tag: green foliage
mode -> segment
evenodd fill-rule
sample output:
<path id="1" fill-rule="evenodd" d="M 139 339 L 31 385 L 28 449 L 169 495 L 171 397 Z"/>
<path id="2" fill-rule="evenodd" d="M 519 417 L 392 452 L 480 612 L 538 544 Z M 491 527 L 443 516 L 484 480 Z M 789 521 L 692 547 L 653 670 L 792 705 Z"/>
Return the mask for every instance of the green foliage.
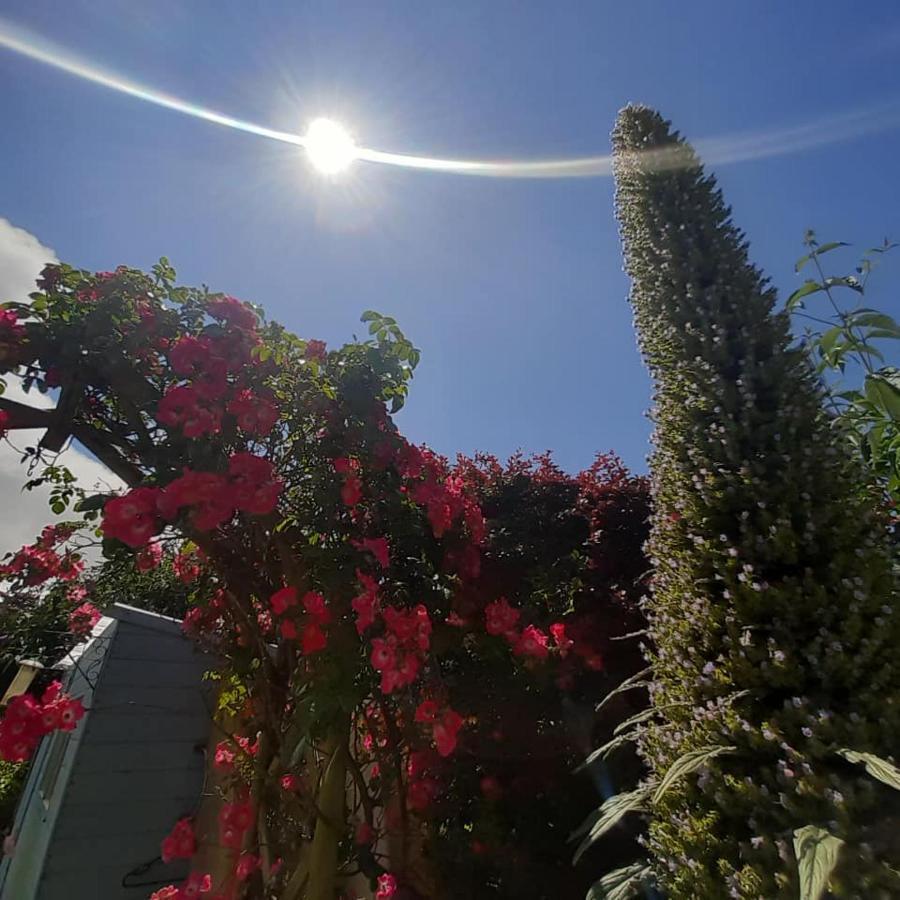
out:
<path id="1" fill-rule="evenodd" d="M 587 895 L 587 900 L 627 900 L 638 895 L 638 890 L 651 874 L 650 867 L 644 863 L 636 863 L 613 871 L 602 877 L 592 886 Z"/>
<path id="2" fill-rule="evenodd" d="M 648 605 L 652 717 L 639 725 L 639 749 L 650 771 L 643 786 L 651 806 L 647 844 L 655 877 L 672 900 L 703 898 L 797 898 L 801 879 L 791 847 L 795 831 L 813 825 L 849 845 L 829 880 L 833 896 L 895 897 L 899 889 L 893 792 L 838 756 L 835 750 L 848 746 L 889 759 L 900 743 L 900 617 L 895 610 L 893 556 L 886 525 L 858 458 L 822 407 L 823 391 L 804 351 L 792 342 L 787 313 L 774 313 L 775 293 L 747 258 L 747 243 L 734 225 L 713 178 L 705 174 L 693 151 L 656 112 L 637 106 L 622 111 L 613 134 L 618 209 L 640 346 L 655 380 L 654 518 L 648 549 L 654 568 Z M 709 748 L 734 748 L 685 769 L 661 792 L 672 767 L 711 752 Z M 836 246 L 816 244 L 801 264 L 814 266 Z M 877 319 L 854 320 L 855 333 L 888 325 Z M 837 286 L 821 276 L 822 294 Z M 853 280 L 845 277 L 840 285 L 857 293 Z M 836 336 L 831 353 L 849 338 Z"/>
<path id="3" fill-rule="evenodd" d="M 0 609 L 0 686 L 5 686 L 17 672 L 19 659 L 34 659 L 47 667 L 59 662 L 78 640 L 69 627 L 69 614 L 83 600 L 70 597 L 70 584 L 58 582 L 48 586 L 7 588 Z M 86 599 L 101 610 L 115 603 L 122 603 L 176 618 L 184 617 L 193 588 L 185 585 L 175 576 L 170 555 L 164 557 L 157 568 L 144 573 L 135 570 L 133 556 L 118 557 L 98 563 L 81 578 L 87 593 Z"/>
<path id="4" fill-rule="evenodd" d="M 732 752 L 736 749 L 730 746 L 715 745 L 707 747 L 701 747 L 688 751 L 673 762 L 656 787 L 653 796 L 653 802 L 658 803 L 672 786 L 681 779 L 706 767 L 709 761 L 720 755 Z"/>
<path id="5" fill-rule="evenodd" d="M 600 838 L 616 825 L 628 813 L 648 810 L 649 789 L 640 787 L 632 791 L 624 792 L 614 795 L 606 800 L 596 812 L 574 833 L 572 837 L 577 837 L 586 832 L 585 836 L 575 852 L 574 861 L 577 862 L 584 853 Z"/>
<path id="6" fill-rule="evenodd" d="M 873 475 L 895 503 L 900 500 L 900 371 L 884 362 L 893 342 L 900 339 L 900 325 L 890 316 L 863 304 L 871 275 L 877 263 L 897 245 L 885 239 L 881 246 L 869 248 L 855 267 L 855 274 L 826 276 L 821 257 L 835 249 L 850 246 L 844 242 L 819 243 L 814 232 L 808 231 L 803 239 L 808 252 L 796 264 L 797 272 L 811 261 L 819 278 L 807 281 L 788 298 L 786 308 L 803 327 L 803 343 L 813 359 L 816 371 L 827 379 L 828 405 L 835 417 L 833 422 L 859 450 Z M 826 308 L 811 310 L 804 298 L 819 294 Z"/>
<path id="7" fill-rule="evenodd" d="M 0 760 L 0 834 L 6 833 L 12 823 L 16 807 L 27 777 L 28 763 L 16 763 Z"/>
<path id="8" fill-rule="evenodd" d="M 90 601 L 102 610 L 114 603 L 121 603 L 179 619 L 183 618 L 189 606 L 189 601 L 195 586 L 184 584 L 174 573 L 172 555 L 165 555 L 158 566 L 146 572 L 136 571 L 133 557 L 115 557 L 96 566 L 88 575 L 86 580 L 90 586 Z"/>
<path id="9" fill-rule="evenodd" d="M 62 515 L 69 507 L 73 499 L 81 498 L 81 489 L 77 486 L 75 477 L 67 467 L 50 464 L 44 466 L 39 476 L 31 479 L 24 485 L 24 490 L 32 490 L 37 487 L 48 485 L 50 489 L 48 500 L 51 511 L 56 515 Z"/>
<path id="10" fill-rule="evenodd" d="M 241 846 L 263 860 L 243 890 L 255 896 L 334 897 L 336 876 L 356 870 L 375 879 L 389 867 L 405 892 L 434 897 L 442 877 L 458 896 L 571 896 L 585 893 L 594 877 L 570 865 L 566 836 L 589 811 L 606 774 L 599 765 L 580 775 L 574 802 L 572 772 L 590 744 L 605 740 L 623 703 L 612 703 L 599 716 L 593 700 L 642 665 L 636 641 L 618 639 L 644 624 L 637 605 L 647 567 L 642 551 L 649 501 L 646 480 L 631 478 L 613 458 L 602 458 L 579 476 L 566 476 L 547 459 L 514 459 L 506 468 L 489 459 L 449 461 L 404 439 L 390 417 L 402 404 L 420 355 L 390 316 L 367 311 L 368 337 L 337 348 L 297 337 L 239 300 L 175 285 L 172 267 L 162 259 L 150 276 L 129 268 L 93 274 L 58 265 L 46 268 L 0 368 L 42 387 L 61 386 L 52 426 L 27 456 L 33 467 L 54 463 L 56 450 L 73 436 L 129 486 L 123 497 L 73 496 L 77 510 L 92 526 L 78 532 L 79 551 L 99 540 L 107 561 L 95 578 L 65 597 L 138 602 L 171 613 L 189 603 L 183 627 L 210 652 L 220 693 L 221 766 L 239 754 L 220 787 L 233 797 L 249 796 L 259 812 Z M 20 593 L 68 575 L 52 531 L 41 545 L 22 549 L 6 567 Z M 190 587 L 175 584 L 165 570 L 141 577 L 133 569 L 152 567 L 158 550 L 181 549 L 174 570 Z M 31 411 L 7 402 L 11 428 L 24 428 Z M 501 597 L 516 621 L 494 628 Z M 352 839 L 365 822 L 370 840 Z"/>
<path id="11" fill-rule="evenodd" d="M 579 674 L 577 656 L 569 655 L 553 676 L 536 668 L 527 677 L 520 661 L 491 636 L 479 641 L 472 634 L 445 669 L 444 684 L 455 694 L 470 697 L 470 751 L 453 761 L 445 794 L 436 802 L 433 817 L 435 837 L 427 849 L 436 858 L 455 897 L 582 897 L 593 881 L 589 858 L 573 869 L 567 837 L 595 805 L 601 765 L 582 766 L 574 779 L 573 772 L 582 760 L 584 741 L 604 739 L 621 709 L 610 705 L 597 712 L 593 698 L 642 663 L 635 641 L 611 640 L 643 625 L 637 606 L 642 584 L 635 576 L 647 567 L 638 550 L 646 536 L 647 498 L 645 480 L 627 477 L 614 461 L 602 458 L 593 471 L 574 478 L 560 471 L 546 457 L 533 460 L 516 457 L 504 466 L 489 457 L 459 461 L 458 475 L 477 484 L 477 496 L 487 519 L 488 533 L 477 582 L 468 582 L 453 600 L 455 613 L 479 623 L 483 604 L 503 594 L 531 621 L 579 623 L 571 629 L 598 649 L 604 660 L 603 670 Z M 603 846 L 604 856 L 614 865 L 632 858 L 635 849 L 630 837 L 615 847 Z M 606 767 L 613 781 L 627 776 L 634 756 L 623 753 Z M 496 788 L 486 793 L 481 783 L 486 777 Z"/>
<path id="12" fill-rule="evenodd" d="M 852 763 L 862 763 L 869 774 L 883 783 L 900 791 L 900 769 L 891 763 L 871 753 L 862 753 L 841 748 L 837 753 Z"/>
<path id="13" fill-rule="evenodd" d="M 67 595 L 67 585 L 57 584 L 44 591 L 17 592 L 14 596 L 7 595 L 0 604 L 0 684 L 5 686 L 14 676 L 18 668 L 18 660 L 25 658 L 34 660 L 46 666 L 56 664 L 75 645 L 75 639 L 68 628 L 68 617 L 74 605 Z"/>
<path id="14" fill-rule="evenodd" d="M 837 864 L 843 842 L 824 829 L 814 826 L 806 826 L 794 832 L 793 848 L 798 864 L 800 888 L 800 900 L 819 900 L 826 891 L 831 876 Z"/>

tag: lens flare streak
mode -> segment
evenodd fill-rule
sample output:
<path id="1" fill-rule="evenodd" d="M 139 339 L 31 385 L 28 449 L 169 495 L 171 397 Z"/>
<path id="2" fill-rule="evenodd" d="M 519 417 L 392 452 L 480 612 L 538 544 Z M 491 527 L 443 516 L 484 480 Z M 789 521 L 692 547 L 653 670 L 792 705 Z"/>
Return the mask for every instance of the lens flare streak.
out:
<path id="1" fill-rule="evenodd" d="M 895 101 L 778 130 L 735 135 L 696 141 L 697 150 L 709 164 L 734 163 L 791 154 L 892 129 L 900 125 L 900 103 Z M 0 46 L 33 60 L 114 91 L 202 120 L 268 139 L 307 148 L 308 142 L 305 135 L 273 129 L 201 106 L 114 74 L 78 58 L 69 52 L 0 19 Z M 372 163 L 417 170 L 489 177 L 540 178 L 605 177 L 612 174 L 612 158 L 609 154 L 565 159 L 533 160 L 488 160 L 443 158 L 404 154 L 354 146 L 354 158 Z M 677 159 L 660 156 L 658 162 L 660 169 L 679 164 Z"/>

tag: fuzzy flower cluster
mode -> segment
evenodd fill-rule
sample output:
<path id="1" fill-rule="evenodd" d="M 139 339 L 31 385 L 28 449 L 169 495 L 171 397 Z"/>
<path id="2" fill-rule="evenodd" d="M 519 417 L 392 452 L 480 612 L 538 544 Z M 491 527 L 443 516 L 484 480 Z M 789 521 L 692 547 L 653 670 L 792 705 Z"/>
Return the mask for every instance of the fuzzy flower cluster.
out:
<path id="1" fill-rule="evenodd" d="M 84 602 L 71 611 L 68 620 L 68 625 L 69 631 L 79 638 L 83 638 L 89 635 L 94 627 L 101 618 L 101 613 L 94 605 L 89 602 Z"/>
<path id="2" fill-rule="evenodd" d="M 412 683 L 418 675 L 429 646 L 432 627 L 428 611 L 424 605 L 420 604 L 413 609 L 402 609 L 388 605 L 382 612 L 385 629 L 385 636 L 372 638 L 370 660 L 373 668 L 381 674 L 381 692 L 389 694 Z"/>
<path id="3" fill-rule="evenodd" d="M 77 553 L 70 551 L 59 552 L 59 546 L 71 537 L 74 529 L 65 525 L 44 527 L 40 537 L 34 544 L 23 547 L 13 555 L 9 562 L 0 565 L 0 577 L 18 577 L 25 586 L 38 586 L 54 578 L 64 581 L 74 581 L 84 569 L 84 565 Z"/>
<path id="4" fill-rule="evenodd" d="M 170 832 L 163 840 L 161 846 L 161 856 L 164 864 L 180 858 L 191 858 L 196 852 L 197 846 L 193 826 L 191 819 L 186 817 L 178 820 Z"/>
<path id="5" fill-rule="evenodd" d="M 269 602 L 272 612 L 279 617 L 281 634 L 286 640 L 299 641 L 302 654 L 309 656 L 325 650 L 327 646 L 327 638 L 325 627 L 331 622 L 332 614 L 323 595 L 314 591 L 309 591 L 298 599 L 298 592 L 296 588 L 289 586 L 281 589 L 271 596 Z"/>
<path id="6" fill-rule="evenodd" d="M 252 803 L 248 800 L 241 800 L 223 804 L 219 814 L 219 834 L 222 845 L 232 849 L 240 849 L 244 834 L 253 824 L 255 820 L 255 812 Z"/>
<path id="7" fill-rule="evenodd" d="M 209 531 L 228 523 L 238 511 L 257 516 L 272 513 L 284 485 L 275 475 L 273 466 L 267 459 L 247 452 L 231 454 L 226 473 L 198 472 L 185 469 L 183 475 L 163 487 L 137 487 L 122 496 L 108 501 L 105 506 L 102 525 L 103 533 L 135 548 L 142 547 L 168 523 L 174 522 L 186 509 L 191 525 L 199 531 Z"/>
<path id="8" fill-rule="evenodd" d="M 213 896 L 205 897 L 212 889 L 212 877 L 207 873 L 192 872 L 180 887 L 169 885 L 154 892 L 150 895 L 150 900 L 218 900 Z"/>
<path id="9" fill-rule="evenodd" d="M 519 629 L 518 625 L 522 612 L 512 606 L 505 597 L 501 597 L 485 606 L 485 629 L 488 634 L 502 637 L 507 641 L 515 655 L 525 660 L 546 661 L 553 649 L 562 659 L 572 653 L 581 658 L 587 668 L 599 671 L 603 668 L 603 659 L 590 642 L 580 639 L 580 629 L 563 621 L 550 624 L 549 635 L 532 624 Z"/>
<path id="10" fill-rule="evenodd" d="M 464 718 L 457 712 L 449 707 L 441 709 L 438 703 L 433 699 L 428 698 L 423 700 L 416 709 L 414 717 L 415 722 L 429 726 L 436 749 L 440 756 L 446 757 L 452 754 L 457 746 L 458 734 L 465 722 Z"/>
<path id="11" fill-rule="evenodd" d="M 81 701 L 64 693 L 60 682 L 54 681 L 45 690 L 39 700 L 29 694 L 18 695 L 10 701 L 0 722 L 0 758 L 7 761 L 16 762 L 27 760 L 43 736 L 55 730 L 72 731 L 83 716 L 85 711 Z"/>
<path id="12" fill-rule="evenodd" d="M 160 401 L 156 416 L 160 423 L 172 429 L 179 429 L 186 438 L 197 438 L 219 434 L 226 414 L 233 416 L 238 428 L 248 436 L 264 437 L 272 431 L 281 413 L 270 395 L 257 393 L 241 383 L 243 371 L 256 362 L 252 350 L 260 343 L 255 312 L 231 296 L 207 302 L 206 312 L 223 323 L 223 332 L 181 336 L 167 346 L 166 351 L 171 372 L 187 381 L 170 386 Z"/>
<path id="13" fill-rule="evenodd" d="M 241 754 L 246 760 L 251 760 L 257 755 L 259 746 L 258 741 L 252 741 L 246 736 L 236 736 L 233 741 L 229 740 L 219 742 L 216 747 L 213 764 L 217 770 L 227 773 L 233 772 L 237 759 Z"/>
<path id="14" fill-rule="evenodd" d="M 472 542 L 476 546 L 483 542 L 486 534 L 484 518 L 481 510 L 462 478 L 447 471 L 446 461 L 426 448 L 421 448 L 408 444 L 403 447 L 396 461 L 396 467 L 399 473 L 406 481 L 405 489 L 413 502 L 425 508 L 434 536 L 441 539 L 459 520 L 465 523 Z"/>

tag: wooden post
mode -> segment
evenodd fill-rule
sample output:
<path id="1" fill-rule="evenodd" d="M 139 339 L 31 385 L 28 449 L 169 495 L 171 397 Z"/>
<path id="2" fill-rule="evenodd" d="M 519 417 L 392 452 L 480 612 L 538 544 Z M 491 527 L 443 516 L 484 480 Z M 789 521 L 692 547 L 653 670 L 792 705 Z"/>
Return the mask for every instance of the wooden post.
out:
<path id="1" fill-rule="evenodd" d="M 42 664 L 36 661 L 30 660 L 20 660 L 18 671 L 0 701 L 0 705 L 4 706 L 14 697 L 25 693 L 28 689 L 39 671 L 44 668 Z"/>

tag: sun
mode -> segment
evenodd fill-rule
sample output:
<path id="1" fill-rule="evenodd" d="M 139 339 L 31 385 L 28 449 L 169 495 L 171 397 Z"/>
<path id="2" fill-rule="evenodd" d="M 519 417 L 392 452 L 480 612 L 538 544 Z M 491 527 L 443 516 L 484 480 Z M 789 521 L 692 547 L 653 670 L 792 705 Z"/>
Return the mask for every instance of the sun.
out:
<path id="1" fill-rule="evenodd" d="M 350 133 L 341 124 L 326 118 L 318 118 L 311 122 L 304 137 L 304 146 L 311 163 L 319 172 L 330 175 L 339 173 L 347 169 L 357 156 L 357 147 Z"/>

